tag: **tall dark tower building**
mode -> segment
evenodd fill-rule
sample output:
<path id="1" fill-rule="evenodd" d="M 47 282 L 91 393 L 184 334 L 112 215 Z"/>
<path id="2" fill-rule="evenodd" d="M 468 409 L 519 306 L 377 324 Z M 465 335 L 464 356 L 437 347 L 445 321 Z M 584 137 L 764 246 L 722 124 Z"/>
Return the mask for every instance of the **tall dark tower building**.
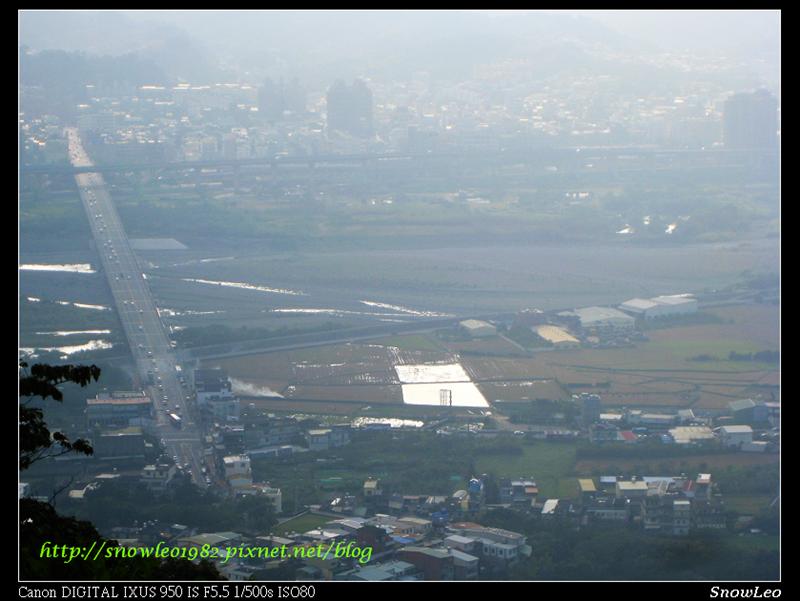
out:
<path id="1" fill-rule="evenodd" d="M 329 129 L 343 131 L 359 137 L 367 137 L 373 134 L 373 99 L 372 92 L 362 80 L 357 80 L 350 86 L 339 80 L 332 85 L 327 94 L 327 124 Z"/>
<path id="2" fill-rule="evenodd" d="M 306 112 L 306 92 L 299 82 L 297 78 L 293 78 L 290 82 L 283 86 L 283 93 L 285 108 L 287 110 L 297 114 L 302 114 Z"/>
<path id="3" fill-rule="evenodd" d="M 267 78 L 258 93 L 259 111 L 268 121 L 274 122 L 283 120 L 285 110 L 298 114 L 304 113 L 306 109 L 306 95 L 297 78 L 293 78 L 287 85 L 282 79 L 276 84 L 272 79 Z"/>
<path id="4" fill-rule="evenodd" d="M 371 136 L 373 132 L 373 95 L 371 91 L 363 80 L 355 80 L 351 87 L 351 96 L 354 107 L 353 124 L 353 134 L 358 136 L 365 137 Z"/>
<path id="5" fill-rule="evenodd" d="M 329 89 L 326 96 L 327 127 L 331 130 L 349 131 L 348 117 L 349 109 L 349 89 L 346 83 L 338 79 Z"/>
<path id="6" fill-rule="evenodd" d="M 726 148 L 735 149 L 777 149 L 777 99 L 766 90 L 759 90 L 752 93 L 741 93 L 733 95 L 725 102 L 723 120 L 723 140 Z"/>
<path id="7" fill-rule="evenodd" d="M 285 106 L 285 102 L 282 87 L 278 85 L 269 78 L 267 78 L 258 93 L 259 111 L 266 119 L 273 122 L 281 120 Z"/>

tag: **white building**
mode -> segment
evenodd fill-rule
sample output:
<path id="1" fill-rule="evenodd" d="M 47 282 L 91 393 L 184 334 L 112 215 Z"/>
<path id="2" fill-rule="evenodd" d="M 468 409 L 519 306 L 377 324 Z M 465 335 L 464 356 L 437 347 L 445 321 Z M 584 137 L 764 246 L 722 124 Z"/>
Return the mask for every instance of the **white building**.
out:
<path id="1" fill-rule="evenodd" d="M 620 309 L 636 316 L 641 316 L 646 318 L 654 316 L 652 312 L 657 311 L 659 305 L 651 300 L 639 298 L 634 298 L 626 301 L 619 305 L 619 309 Z"/>
<path id="2" fill-rule="evenodd" d="M 253 485 L 251 466 L 249 457 L 245 455 L 232 455 L 223 458 L 225 477 L 228 483 L 235 492 L 246 492 L 246 489 L 250 489 Z"/>
<path id="3" fill-rule="evenodd" d="M 176 466 L 172 463 L 162 462 L 157 464 L 146 465 L 142 470 L 140 478 L 140 482 L 152 491 L 161 491 L 165 490 L 176 474 Z"/>
<path id="4" fill-rule="evenodd" d="M 266 485 L 255 485 L 258 490 L 257 492 L 271 501 L 276 514 L 280 514 L 282 511 L 282 493 L 280 488 L 273 487 Z"/>
<path id="5" fill-rule="evenodd" d="M 516 563 L 521 556 L 530 556 L 531 548 L 526 543 L 526 537 L 521 534 L 498 528 L 484 527 L 469 523 L 457 523 L 450 526 L 450 531 L 464 538 L 475 540 L 474 553 L 484 560 L 492 563 L 511 564 Z"/>
<path id="6" fill-rule="evenodd" d="M 636 321 L 633 317 L 614 308 L 593 306 L 583 308 L 575 309 L 574 314 L 578 316 L 582 327 L 588 329 L 596 328 L 601 329 L 630 329 L 634 327 Z"/>
<path id="7" fill-rule="evenodd" d="M 368 478 L 363 485 L 363 494 L 365 497 L 380 496 L 382 492 L 379 485 L 379 480 L 375 478 Z"/>
<path id="8" fill-rule="evenodd" d="M 239 419 L 240 413 L 240 401 L 232 392 L 232 388 L 229 378 L 224 370 L 218 369 L 197 369 L 194 373 L 194 381 L 197 403 L 199 407 L 211 413 L 214 417 L 234 421 Z"/>
<path id="9" fill-rule="evenodd" d="M 649 299 L 635 298 L 627 300 L 619 306 L 620 309 L 635 316 L 650 319 L 662 317 L 695 313 L 698 308 L 698 304 L 697 300 L 689 295 L 683 294 L 679 295 L 667 295 L 655 297 Z"/>
<path id="10" fill-rule="evenodd" d="M 651 300 L 659 304 L 661 315 L 678 315 L 689 314 L 697 312 L 698 306 L 698 300 L 688 295 L 682 294 L 680 295 L 668 295 L 655 297 Z"/>
<path id="11" fill-rule="evenodd" d="M 556 513 L 559 503 L 559 499 L 547 499 L 544 504 L 540 514 L 543 516 L 552 516 Z"/>
<path id="12" fill-rule="evenodd" d="M 719 428 L 719 433 L 722 444 L 729 447 L 740 447 L 748 445 L 752 442 L 753 432 L 752 428 L 747 425 L 727 425 Z"/>
<path id="13" fill-rule="evenodd" d="M 491 324 L 484 321 L 472 319 L 466 319 L 468 320 L 461 321 L 459 325 L 467 334 L 474 338 L 487 337 L 496 335 L 496 328 Z"/>

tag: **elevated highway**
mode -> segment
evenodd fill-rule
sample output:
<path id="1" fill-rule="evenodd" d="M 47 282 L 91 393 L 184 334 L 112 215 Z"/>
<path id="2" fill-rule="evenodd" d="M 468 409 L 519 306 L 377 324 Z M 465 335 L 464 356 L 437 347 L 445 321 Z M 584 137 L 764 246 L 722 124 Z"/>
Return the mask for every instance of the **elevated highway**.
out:
<path id="1" fill-rule="evenodd" d="M 75 176 L 81 198 L 122 325 L 142 382 L 147 383 L 152 373 L 152 384 L 147 384 L 146 390 L 152 401 L 157 433 L 163 441 L 167 452 L 189 471 L 194 482 L 204 488 L 202 434 L 188 406 L 188 395 L 177 374 L 175 356 L 165 329 L 154 303 L 148 286 L 101 175 L 93 171 L 93 166 L 83 147 L 76 129 L 68 129 L 69 154 L 73 165 L 79 170 Z M 175 412 L 181 416 L 183 424 L 181 428 L 175 428 L 167 414 Z"/>

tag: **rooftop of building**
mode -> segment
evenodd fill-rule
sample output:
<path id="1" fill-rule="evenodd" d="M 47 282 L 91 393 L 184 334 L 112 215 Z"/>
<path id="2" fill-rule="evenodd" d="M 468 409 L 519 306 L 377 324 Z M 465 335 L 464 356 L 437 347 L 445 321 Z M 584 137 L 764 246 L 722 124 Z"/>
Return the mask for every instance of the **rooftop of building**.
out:
<path id="1" fill-rule="evenodd" d="M 730 434 L 735 434 L 752 433 L 753 431 L 751 426 L 747 425 L 725 425 L 720 428 L 723 433 Z"/>
<path id="2" fill-rule="evenodd" d="M 643 481 L 618 481 L 617 485 L 620 490 L 627 490 L 634 491 L 638 490 L 642 491 L 646 491 L 648 487 L 648 483 Z"/>
<path id="3" fill-rule="evenodd" d="M 623 302 L 620 306 L 621 308 L 637 310 L 645 310 L 653 308 L 659 305 L 651 300 L 639 298 L 633 298 Z"/>
<path id="4" fill-rule="evenodd" d="M 460 322 L 460 326 L 472 329 L 473 328 L 481 328 L 485 327 L 494 328 L 491 324 L 485 321 L 474 319 L 467 319 Z"/>
<path id="5" fill-rule="evenodd" d="M 728 407 L 733 411 L 743 410 L 753 408 L 758 406 L 760 407 L 765 405 L 764 401 L 759 399 L 757 400 L 751 399 L 743 399 L 732 401 L 728 403 Z"/>
<path id="6" fill-rule="evenodd" d="M 561 327 L 550 325 L 541 325 L 536 327 L 536 333 L 541 337 L 553 343 L 561 343 L 566 342 L 579 343 L 578 339 L 573 336 Z"/>
<path id="7" fill-rule="evenodd" d="M 99 394 L 94 398 L 90 398 L 86 399 L 87 405 L 115 405 L 119 406 L 151 404 L 151 400 L 142 393 L 140 396 L 130 396 L 116 397 L 111 394 Z"/>
<path id="8" fill-rule="evenodd" d="M 610 319 L 621 319 L 627 321 L 634 319 L 625 313 L 616 309 L 609 307 L 591 306 L 589 307 L 579 308 L 574 310 L 574 313 L 577 314 L 582 321 L 596 321 Z"/>

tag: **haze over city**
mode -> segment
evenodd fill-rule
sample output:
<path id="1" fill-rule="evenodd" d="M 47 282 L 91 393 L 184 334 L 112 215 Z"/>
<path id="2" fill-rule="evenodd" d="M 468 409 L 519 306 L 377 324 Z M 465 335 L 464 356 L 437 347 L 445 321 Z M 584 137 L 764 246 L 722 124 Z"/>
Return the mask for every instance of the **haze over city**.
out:
<path id="1" fill-rule="evenodd" d="M 767 10 L 47 11 L 19 11 L 19 142 L 20 580 L 275 581 L 780 581 L 780 287 L 781 12 Z M 64 562 L 53 544 L 69 549 L 104 549 L 93 561 Z"/>

